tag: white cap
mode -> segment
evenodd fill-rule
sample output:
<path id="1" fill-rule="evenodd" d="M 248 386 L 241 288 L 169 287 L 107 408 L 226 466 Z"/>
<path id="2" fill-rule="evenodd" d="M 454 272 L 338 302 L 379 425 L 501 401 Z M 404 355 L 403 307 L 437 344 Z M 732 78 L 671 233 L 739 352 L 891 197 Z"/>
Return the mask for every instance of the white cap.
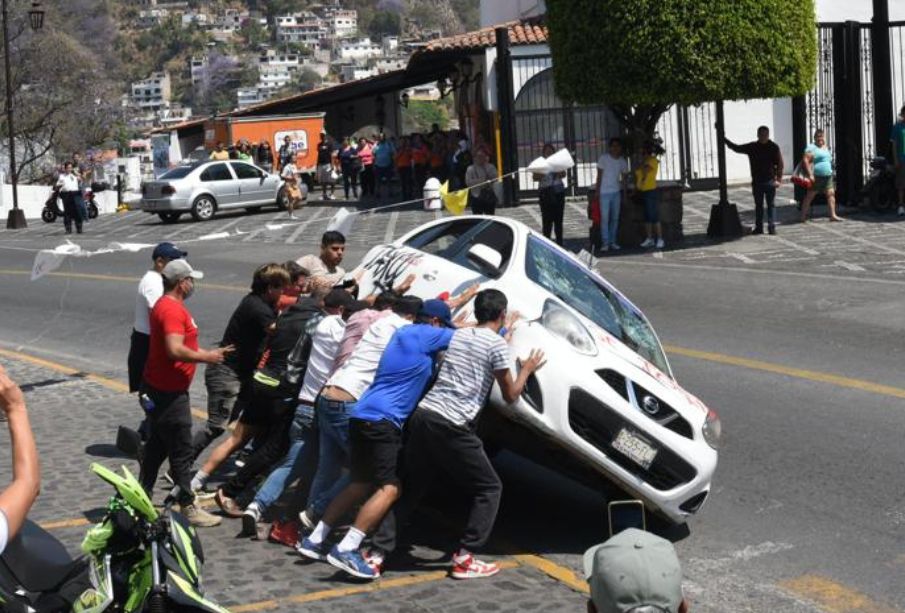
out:
<path id="1" fill-rule="evenodd" d="M 162 276 L 171 281 L 178 281 L 186 278 L 203 279 L 203 272 L 194 270 L 188 262 L 184 259 L 176 259 L 169 261 L 161 272 Z"/>

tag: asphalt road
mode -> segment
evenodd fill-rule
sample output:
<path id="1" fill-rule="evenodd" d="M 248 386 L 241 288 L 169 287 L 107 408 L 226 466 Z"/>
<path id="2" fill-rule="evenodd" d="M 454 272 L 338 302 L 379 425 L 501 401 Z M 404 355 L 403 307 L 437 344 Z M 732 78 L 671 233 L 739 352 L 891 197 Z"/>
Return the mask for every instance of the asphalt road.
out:
<path id="1" fill-rule="evenodd" d="M 866 216 L 831 226 L 821 219 L 807 226 L 781 226 L 779 237 L 750 237 L 732 243 L 710 244 L 699 235 L 711 196 L 697 194 L 686 199 L 686 244 L 662 254 L 626 253 L 600 261 L 600 270 L 645 311 L 667 347 L 678 381 L 722 415 L 725 440 L 711 498 L 678 545 L 686 576 L 686 588 L 697 611 L 905 611 L 905 502 L 901 471 L 905 425 L 905 387 L 900 382 L 905 324 L 905 281 L 898 270 L 905 258 L 905 223 Z M 148 263 L 148 252 L 69 259 L 56 274 L 31 283 L 28 279 L 36 249 L 61 244 L 61 228 L 33 227 L 23 232 L 0 232 L 0 347 L 123 380 L 136 281 Z M 302 225 L 264 231 L 264 223 L 281 216 L 275 213 L 219 218 L 207 224 L 162 225 L 138 212 L 93 222 L 80 242 L 88 250 L 115 240 L 152 243 L 166 236 L 185 243 L 190 261 L 207 275 L 190 303 L 205 345 L 216 342 L 256 263 L 294 258 L 315 249 L 320 234 L 336 205 L 305 209 Z M 598 494 L 508 454 L 499 459 L 506 490 L 496 538 L 525 552 L 537 553 L 559 567 L 578 570 L 582 550 L 605 537 L 605 502 Z M 434 217 L 433 212 L 407 211 L 366 214 L 356 222 L 348 248 L 348 262 L 354 263 L 372 246 Z M 567 235 L 578 248 L 585 224 L 577 206 L 569 208 Z M 187 242 L 207 232 L 250 232 L 222 240 Z M 536 225 L 537 211 L 526 207 L 505 213 Z M 784 207 L 784 219 L 794 217 L 793 207 Z M 353 598 L 342 610 L 355 610 Z M 744 191 L 735 196 L 744 205 Z"/>

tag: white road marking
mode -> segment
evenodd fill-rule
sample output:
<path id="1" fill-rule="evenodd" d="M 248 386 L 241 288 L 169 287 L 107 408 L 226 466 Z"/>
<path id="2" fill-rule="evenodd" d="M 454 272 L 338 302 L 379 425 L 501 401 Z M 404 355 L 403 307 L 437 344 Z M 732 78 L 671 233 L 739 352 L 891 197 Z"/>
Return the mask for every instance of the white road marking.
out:
<path id="1" fill-rule="evenodd" d="M 663 251 L 659 250 L 657 250 L 652 253 L 653 258 L 658 259 L 663 259 L 664 255 Z"/>
<path id="2" fill-rule="evenodd" d="M 399 211 L 393 211 L 390 215 L 387 226 L 384 238 L 384 243 L 389 243 L 393 241 L 396 226 L 399 215 Z"/>
<path id="3" fill-rule="evenodd" d="M 876 241 L 872 241 L 860 238 L 830 227 L 830 222 L 825 223 L 809 223 L 810 226 L 842 238 L 862 244 L 891 253 L 901 256 L 905 256 L 905 251 L 893 248 Z M 852 224 L 851 221 L 846 223 Z"/>
<path id="4" fill-rule="evenodd" d="M 739 260 L 747 264 L 756 264 L 757 261 L 743 254 L 732 252 L 725 255 L 727 255 L 734 258 Z"/>
<path id="5" fill-rule="evenodd" d="M 300 236 L 310 224 L 317 220 L 322 218 L 321 213 L 329 209 L 322 207 L 313 212 L 312 216 L 299 225 L 284 242 L 288 244 L 294 242 L 298 236 Z"/>
<path id="6" fill-rule="evenodd" d="M 542 217 L 538 211 L 531 205 L 520 207 L 521 211 L 522 210 L 532 217 L 536 224 L 540 227 L 542 226 Z"/>
<path id="7" fill-rule="evenodd" d="M 805 247 L 785 238 L 774 236 L 770 238 L 772 240 L 788 246 L 798 251 L 800 251 L 808 255 L 816 256 L 821 254 L 818 251 Z"/>
<path id="8" fill-rule="evenodd" d="M 246 242 L 253 240 L 255 237 L 263 232 L 267 231 L 266 226 L 267 224 L 278 220 L 284 217 L 288 218 L 288 212 L 282 212 L 275 215 L 275 216 L 268 220 L 258 228 L 252 231 L 246 236 L 242 240 Z"/>
<path id="9" fill-rule="evenodd" d="M 867 270 L 860 265 L 854 264 L 840 260 L 834 261 L 834 265 L 845 269 L 854 272 L 863 272 Z"/>

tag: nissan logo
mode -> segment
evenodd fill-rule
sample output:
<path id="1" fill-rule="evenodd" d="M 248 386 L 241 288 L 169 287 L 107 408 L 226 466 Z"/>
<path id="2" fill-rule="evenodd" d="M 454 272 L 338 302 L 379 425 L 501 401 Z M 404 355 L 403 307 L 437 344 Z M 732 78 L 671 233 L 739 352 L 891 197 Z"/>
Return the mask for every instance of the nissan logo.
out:
<path id="1" fill-rule="evenodd" d="M 660 404 L 659 400 L 655 397 L 650 395 L 645 395 L 642 400 L 641 404 L 644 411 L 651 415 L 655 415 L 659 413 L 660 409 Z"/>

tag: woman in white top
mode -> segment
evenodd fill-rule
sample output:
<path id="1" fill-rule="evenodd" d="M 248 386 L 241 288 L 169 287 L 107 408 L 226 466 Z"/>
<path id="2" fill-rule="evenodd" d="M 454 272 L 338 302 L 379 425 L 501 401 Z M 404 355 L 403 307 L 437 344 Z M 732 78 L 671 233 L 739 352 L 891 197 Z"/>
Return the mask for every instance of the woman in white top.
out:
<path id="1" fill-rule="evenodd" d="M 474 214 L 494 215 L 497 203 L 497 199 L 493 183 L 486 183 L 497 178 L 497 170 L 495 166 L 489 163 L 488 155 L 485 149 L 479 149 L 475 154 L 474 163 L 467 168 L 465 176 L 466 186 L 470 188 L 482 184 L 477 188 L 469 191 L 469 200 Z"/>
<path id="2" fill-rule="evenodd" d="M 628 164 L 622 153 L 622 141 L 618 138 L 610 138 L 608 151 L 599 158 L 597 166 L 598 170 L 596 184 L 596 191 L 599 196 L 601 219 L 600 227 L 601 237 L 601 252 L 621 249 L 617 242 L 620 213 L 624 186 L 624 178 L 628 171 Z"/>
<path id="3" fill-rule="evenodd" d="M 285 183 L 285 202 L 289 218 L 294 220 L 294 208 L 301 205 L 304 198 L 304 194 L 300 179 L 298 170 L 293 159 L 282 168 L 281 175 Z M 304 190 L 307 191 L 307 185 Z"/>

